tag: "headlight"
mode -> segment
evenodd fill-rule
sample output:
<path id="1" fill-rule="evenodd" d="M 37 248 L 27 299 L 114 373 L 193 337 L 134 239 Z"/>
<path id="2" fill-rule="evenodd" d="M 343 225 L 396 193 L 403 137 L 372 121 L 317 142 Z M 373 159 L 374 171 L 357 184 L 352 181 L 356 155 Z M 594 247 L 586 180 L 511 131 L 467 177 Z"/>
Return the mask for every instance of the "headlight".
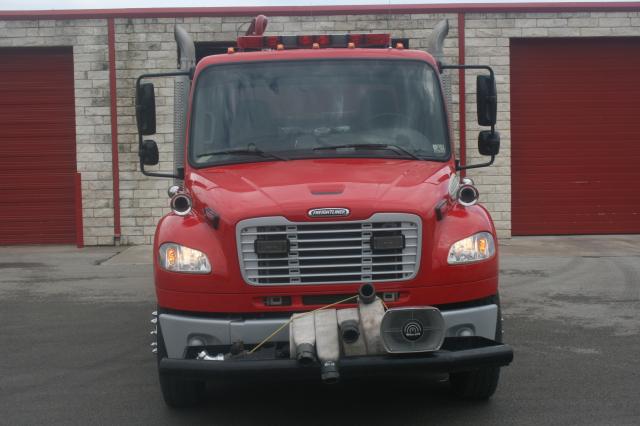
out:
<path id="1" fill-rule="evenodd" d="M 490 233 L 486 232 L 479 233 L 454 243 L 451 247 L 448 254 L 448 264 L 457 264 L 473 262 L 484 260 L 492 257 L 495 253 L 495 245 L 493 237 Z"/>
<path id="2" fill-rule="evenodd" d="M 160 246 L 159 251 L 159 260 L 162 268 L 171 271 L 203 274 L 211 272 L 211 265 L 206 255 L 200 251 L 186 247 L 173 243 L 165 243 Z"/>

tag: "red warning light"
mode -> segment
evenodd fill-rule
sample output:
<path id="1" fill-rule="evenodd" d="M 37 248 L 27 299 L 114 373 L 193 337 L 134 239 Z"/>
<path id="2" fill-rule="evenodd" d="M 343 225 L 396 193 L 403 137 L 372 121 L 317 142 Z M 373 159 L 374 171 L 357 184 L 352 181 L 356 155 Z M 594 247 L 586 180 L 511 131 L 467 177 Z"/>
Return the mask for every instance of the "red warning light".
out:
<path id="1" fill-rule="evenodd" d="M 263 36 L 241 36 L 243 37 L 238 37 L 237 42 L 238 48 L 243 49 L 250 49 L 259 50 L 263 48 Z"/>
<path id="2" fill-rule="evenodd" d="M 311 47 L 313 43 L 313 36 L 309 35 L 300 35 L 302 36 L 298 36 L 297 41 L 298 46 L 301 47 Z"/>
<path id="3" fill-rule="evenodd" d="M 331 41 L 331 39 L 329 35 L 319 35 L 315 37 L 315 42 L 321 47 L 327 47 L 330 45 Z"/>

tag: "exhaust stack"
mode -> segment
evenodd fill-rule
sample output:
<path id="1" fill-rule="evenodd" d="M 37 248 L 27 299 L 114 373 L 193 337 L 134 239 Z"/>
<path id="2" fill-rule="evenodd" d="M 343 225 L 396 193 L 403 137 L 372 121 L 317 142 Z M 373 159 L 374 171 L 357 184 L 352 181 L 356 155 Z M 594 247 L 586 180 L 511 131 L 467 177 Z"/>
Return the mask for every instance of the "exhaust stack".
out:
<path id="1" fill-rule="evenodd" d="M 426 43 L 426 50 L 439 62 L 444 63 L 444 42 L 449 30 L 449 24 L 447 19 L 443 19 L 437 24 L 427 38 Z M 445 100 L 450 115 L 451 113 L 451 99 L 452 95 L 451 88 L 451 78 L 447 73 L 441 75 Z"/>
<path id="2" fill-rule="evenodd" d="M 186 125 L 187 105 L 191 82 L 188 76 L 177 76 L 174 82 L 174 173 L 178 174 L 179 169 L 184 168 L 185 127 Z M 194 43 L 191 37 L 183 27 L 176 24 L 174 34 L 177 45 L 178 69 L 186 71 L 194 68 L 196 64 L 195 47 Z M 182 183 L 177 178 L 174 183 Z"/>

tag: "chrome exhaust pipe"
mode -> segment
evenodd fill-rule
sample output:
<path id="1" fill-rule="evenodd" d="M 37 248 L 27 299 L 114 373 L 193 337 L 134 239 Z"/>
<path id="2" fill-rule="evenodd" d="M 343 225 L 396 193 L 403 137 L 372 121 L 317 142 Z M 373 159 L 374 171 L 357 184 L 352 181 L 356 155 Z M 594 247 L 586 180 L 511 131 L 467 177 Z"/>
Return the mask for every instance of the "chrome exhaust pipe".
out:
<path id="1" fill-rule="evenodd" d="M 170 206 L 174 214 L 181 216 L 186 216 L 191 212 L 192 208 L 192 199 L 188 194 L 184 193 L 177 193 L 172 197 L 170 202 Z"/>
<path id="2" fill-rule="evenodd" d="M 462 205 L 466 207 L 472 206 L 478 203 L 479 196 L 479 192 L 475 186 L 468 184 L 464 184 L 459 187 L 458 192 L 458 202 Z"/>

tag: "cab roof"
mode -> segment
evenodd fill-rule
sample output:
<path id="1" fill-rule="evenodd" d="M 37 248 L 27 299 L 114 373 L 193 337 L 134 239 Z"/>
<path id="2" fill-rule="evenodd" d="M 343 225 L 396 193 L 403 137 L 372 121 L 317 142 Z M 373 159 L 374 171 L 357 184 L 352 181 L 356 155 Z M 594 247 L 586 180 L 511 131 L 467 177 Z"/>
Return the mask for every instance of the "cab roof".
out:
<path id="1" fill-rule="evenodd" d="M 285 61 L 296 61 L 326 59 L 370 59 L 393 60 L 415 60 L 428 63 L 438 70 L 437 61 L 428 53 L 423 51 L 392 48 L 324 48 L 320 49 L 310 49 L 270 50 L 243 52 L 229 51 L 231 53 L 208 56 L 204 58 L 196 65 L 195 77 L 205 68 L 210 66 L 231 63 Z"/>

